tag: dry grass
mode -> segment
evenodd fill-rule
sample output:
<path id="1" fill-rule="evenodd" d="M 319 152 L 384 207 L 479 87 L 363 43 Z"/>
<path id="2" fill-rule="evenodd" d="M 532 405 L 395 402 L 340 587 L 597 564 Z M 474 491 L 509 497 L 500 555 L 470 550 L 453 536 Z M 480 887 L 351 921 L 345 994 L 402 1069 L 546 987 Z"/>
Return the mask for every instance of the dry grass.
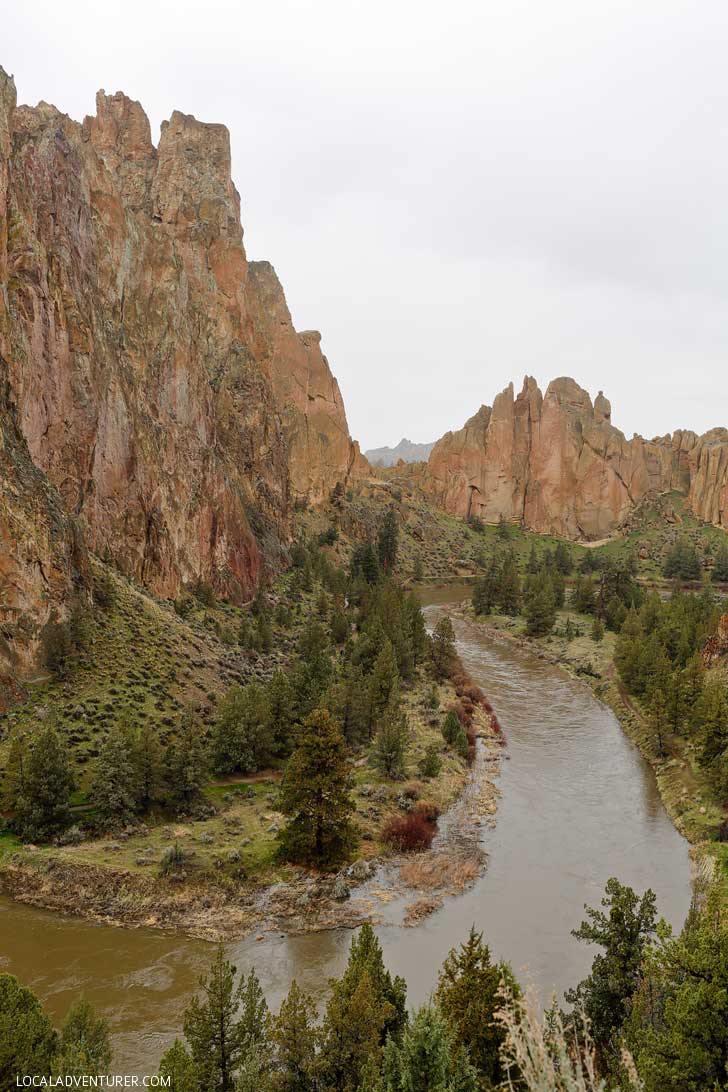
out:
<path id="1" fill-rule="evenodd" d="M 481 870 L 481 862 L 476 856 L 466 857 L 434 853 L 419 856 L 405 862 L 400 868 L 400 878 L 407 887 L 421 891 L 445 891 L 452 894 L 462 893 L 477 877 Z"/>

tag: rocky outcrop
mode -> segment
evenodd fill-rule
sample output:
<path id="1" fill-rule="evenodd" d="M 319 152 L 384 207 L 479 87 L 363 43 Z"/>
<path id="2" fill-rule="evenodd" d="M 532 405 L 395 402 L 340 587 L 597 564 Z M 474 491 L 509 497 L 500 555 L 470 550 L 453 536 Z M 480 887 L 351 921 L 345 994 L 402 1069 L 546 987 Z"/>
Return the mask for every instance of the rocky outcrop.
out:
<path id="1" fill-rule="evenodd" d="M 0 568 L 6 612 L 40 626 L 57 598 L 37 570 L 69 579 L 70 533 L 158 595 L 173 597 L 182 584 L 205 578 L 237 602 L 247 598 L 290 534 L 291 495 L 316 501 L 361 468 L 361 457 L 350 439 L 340 393 L 315 335 L 294 332 L 280 285 L 268 264 L 248 263 L 243 243 L 239 198 L 231 179 L 228 129 L 176 112 L 164 124 L 156 148 L 142 107 L 121 94 L 97 96 L 95 115 L 78 124 L 48 104 L 16 108 L 14 84 L 0 69 L 0 381 L 3 385 L 3 507 L 0 514 Z"/>
<path id="2" fill-rule="evenodd" d="M 356 443 L 351 440 L 344 406 L 338 384 L 320 347 L 321 335 L 317 331 L 295 332 L 281 284 L 271 263 L 260 261 L 249 264 L 249 283 L 254 327 L 258 335 L 258 358 L 270 379 L 275 399 L 280 409 L 287 449 L 292 492 L 295 500 L 305 499 L 315 504 L 327 499 L 336 483 L 366 474 L 369 468 Z"/>
<path id="3" fill-rule="evenodd" d="M 611 423 L 611 405 L 601 391 L 595 400 L 572 379 L 562 377 L 550 383 L 543 397 L 534 379 L 526 376 L 521 392 L 515 397 L 512 384 L 495 399 L 492 408 L 485 406 L 458 431 L 446 434 L 433 448 L 424 477 L 424 490 L 449 513 L 463 517 L 476 516 L 492 524 L 502 516 L 537 531 L 574 539 L 595 540 L 613 534 L 645 495 L 672 490 L 684 491 L 694 512 L 701 518 L 728 528 L 728 433 L 721 428 L 702 437 L 688 431 L 648 441 L 636 436 L 630 441 Z"/>

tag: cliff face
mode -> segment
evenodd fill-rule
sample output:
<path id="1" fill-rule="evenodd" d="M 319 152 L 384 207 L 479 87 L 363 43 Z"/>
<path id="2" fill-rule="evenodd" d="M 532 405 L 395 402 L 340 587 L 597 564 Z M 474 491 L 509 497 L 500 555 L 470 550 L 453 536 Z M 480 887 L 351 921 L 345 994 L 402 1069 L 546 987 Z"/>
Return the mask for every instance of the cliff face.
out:
<path id="1" fill-rule="evenodd" d="M 495 399 L 492 409 L 485 406 L 458 431 L 446 434 L 432 450 L 424 479 L 424 490 L 448 512 L 460 516 L 476 515 L 486 522 L 496 522 L 501 515 L 542 533 L 551 533 L 574 539 L 595 540 L 613 533 L 647 493 L 678 489 L 686 494 L 696 516 L 728 528 L 728 431 L 720 429 L 700 437 L 686 431 L 647 442 L 637 435 L 630 442 L 611 423 L 611 405 L 600 391 L 595 401 L 570 378 L 553 380 L 543 397 L 534 379 L 528 376 L 517 397 L 511 384 Z"/>
<path id="2" fill-rule="evenodd" d="M 96 115 L 78 124 L 49 105 L 16 108 L 14 84 L 0 68 L 0 372 L 3 439 L 0 575 L 5 576 L 0 625 L 22 613 L 28 623 L 42 624 L 56 598 L 38 577 L 34 550 L 44 572 L 69 573 L 68 525 L 90 550 L 109 557 L 132 578 L 162 596 L 176 596 L 182 583 L 204 578 L 238 601 L 254 590 L 266 561 L 289 537 L 291 491 L 315 501 L 360 468 L 358 450 L 350 439 L 340 394 L 314 335 L 294 333 L 280 286 L 269 265 L 249 265 L 243 245 L 239 198 L 231 179 L 228 131 L 177 112 L 163 126 L 158 147 L 152 144 L 149 123 L 140 105 L 121 94 L 97 96 Z"/>

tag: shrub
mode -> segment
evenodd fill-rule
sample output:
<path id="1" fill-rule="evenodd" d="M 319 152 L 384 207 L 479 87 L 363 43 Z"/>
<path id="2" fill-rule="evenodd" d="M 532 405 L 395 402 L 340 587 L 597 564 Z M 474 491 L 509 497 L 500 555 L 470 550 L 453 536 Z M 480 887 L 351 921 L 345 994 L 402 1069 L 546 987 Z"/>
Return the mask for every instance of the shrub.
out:
<path id="1" fill-rule="evenodd" d="M 419 764 L 419 770 L 422 777 L 429 778 L 433 778 L 438 776 L 442 767 L 442 763 L 437 745 L 433 744 L 427 748 L 425 755 Z"/>
<path id="2" fill-rule="evenodd" d="M 176 842 L 175 844 L 167 849 L 163 855 L 160 864 L 160 874 L 165 875 L 176 872 L 185 864 L 186 855 Z"/>
<path id="3" fill-rule="evenodd" d="M 392 818 L 386 825 L 383 832 L 383 840 L 387 845 L 400 852 L 411 852 L 422 851 L 430 847 L 436 831 L 436 821 L 430 820 L 418 807 L 405 816 Z"/>

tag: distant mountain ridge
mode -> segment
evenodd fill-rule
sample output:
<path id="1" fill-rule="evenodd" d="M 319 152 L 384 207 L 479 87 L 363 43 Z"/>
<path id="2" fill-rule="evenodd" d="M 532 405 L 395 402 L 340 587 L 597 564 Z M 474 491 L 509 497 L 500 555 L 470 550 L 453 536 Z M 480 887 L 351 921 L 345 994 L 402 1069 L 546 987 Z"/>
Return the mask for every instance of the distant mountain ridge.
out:
<path id="1" fill-rule="evenodd" d="M 415 443 L 404 438 L 394 447 L 383 447 L 366 451 L 365 456 L 373 466 L 388 467 L 394 466 L 401 460 L 406 463 L 421 462 L 427 461 L 432 450 L 435 445 L 435 441 L 428 443 Z"/>

